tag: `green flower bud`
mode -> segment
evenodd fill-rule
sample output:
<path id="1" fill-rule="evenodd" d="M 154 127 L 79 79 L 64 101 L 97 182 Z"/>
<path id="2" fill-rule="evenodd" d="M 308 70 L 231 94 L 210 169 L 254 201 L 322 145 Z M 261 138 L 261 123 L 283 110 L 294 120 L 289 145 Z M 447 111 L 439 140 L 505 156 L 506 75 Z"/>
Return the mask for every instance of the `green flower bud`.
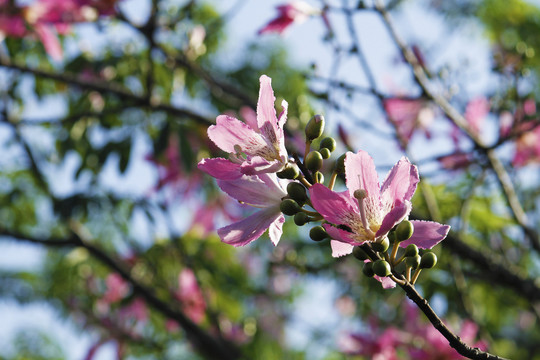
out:
<path id="1" fill-rule="evenodd" d="M 383 277 L 389 276 L 391 273 L 391 269 L 390 265 L 387 261 L 380 259 L 373 263 L 373 270 L 376 275 Z"/>
<path id="2" fill-rule="evenodd" d="M 320 148 L 321 150 L 324 148 L 328 149 L 331 152 L 335 151 L 336 147 L 336 140 L 331 137 L 327 137 L 320 141 Z"/>
<path id="3" fill-rule="evenodd" d="M 367 259 L 369 259 L 369 257 L 365 252 L 360 246 L 355 246 L 354 248 L 353 246 L 353 251 L 352 253 L 355 258 L 361 261 L 363 261 Z"/>
<path id="4" fill-rule="evenodd" d="M 283 214 L 290 216 L 294 215 L 301 211 L 301 209 L 297 202 L 291 199 L 284 199 L 281 203 L 280 205 L 280 209 Z"/>
<path id="5" fill-rule="evenodd" d="M 309 170 L 313 171 L 317 171 L 322 168 L 323 162 L 323 158 L 321 154 L 317 151 L 311 151 L 306 157 L 304 160 L 306 166 Z"/>
<path id="6" fill-rule="evenodd" d="M 284 169 L 276 173 L 277 177 L 283 179 L 296 179 L 299 175 L 299 171 L 297 167 L 295 165 L 287 164 L 284 168 Z"/>
<path id="7" fill-rule="evenodd" d="M 314 175 L 314 177 L 317 183 L 323 183 L 324 181 L 324 176 L 321 172 L 317 171 Z"/>
<path id="8" fill-rule="evenodd" d="M 305 187 L 301 184 L 297 182 L 292 182 L 287 185 L 287 192 L 291 199 L 292 199 L 296 201 L 300 204 L 304 204 L 305 203 L 307 199 L 307 195 Z"/>
<path id="9" fill-rule="evenodd" d="M 407 257 L 405 260 L 407 266 L 413 268 L 411 269 L 416 270 L 420 265 L 421 259 L 420 255 L 418 255 L 411 257 Z"/>
<path id="10" fill-rule="evenodd" d="M 311 118 L 306 126 L 305 131 L 306 136 L 307 140 L 311 141 L 316 139 L 320 137 L 322 134 L 324 130 L 325 122 L 324 117 L 321 115 L 316 115 Z"/>
<path id="11" fill-rule="evenodd" d="M 331 154 L 330 150 L 326 148 L 323 148 L 319 150 L 320 153 L 323 159 L 327 159 L 330 158 Z"/>
<path id="12" fill-rule="evenodd" d="M 427 269 L 432 268 L 436 265 L 437 261 L 437 256 L 432 252 L 427 252 L 422 255 L 420 263 L 420 268 L 423 269 Z"/>
<path id="13" fill-rule="evenodd" d="M 342 154 L 336 161 L 335 168 L 335 172 L 339 174 L 343 174 L 345 171 L 344 161 L 345 161 L 346 154 Z"/>
<path id="14" fill-rule="evenodd" d="M 362 270 L 365 276 L 369 277 L 373 277 L 375 274 L 374 270 L 373 269 L 373 263 L 371 262 L 365 262 Z M 359 247 L 354 247 L 357 248 Z"/>
<path id="15" fill-rule="evenodd" d="M 310 231 L 309 235 L 312 240 L 317 241 L 321 241 L 326 239 L 330 237 L 322 226 L 314 226 Z"/>
<path id="16" fill-rule="evenodd" d="M 381 252 L 386 252 L 388 249 L 390 245 L 389 239 L 386 237 L 383 238 L 375 242 L 372 242 L 371 245 L 374 251 Z"/>
<path id="17" fill-rule="evenodd" d="M 395 243 L 396 241 L 396 236 L 395 231 L 391 231 L 387 234 L 387 238 L 388 237 L 391 244 Z"/>
<path id="18" fill-rule="evenodd" d="M 413 257 L 419 254 L 419 252 L 418 247 L 414 244 L 410 244 L 406 247 L 404 255 L 406 257 Z"/>
<path id="19" fill-rule="evenodd" d="M 299 212 L 294 215 L 294 221 L 297 226 L 302 226 L 309 222 L 309 218 L 308 215 L 303 212 Z"/>
<path id="20" fill-rule="evenodd" d="M 399 242 L 407 240 L 411 237 L 414 231 L 414 227 L 412 223 L 407 220 L 403 220 L 397 227 L 395 231 L 397 240 Z"/>

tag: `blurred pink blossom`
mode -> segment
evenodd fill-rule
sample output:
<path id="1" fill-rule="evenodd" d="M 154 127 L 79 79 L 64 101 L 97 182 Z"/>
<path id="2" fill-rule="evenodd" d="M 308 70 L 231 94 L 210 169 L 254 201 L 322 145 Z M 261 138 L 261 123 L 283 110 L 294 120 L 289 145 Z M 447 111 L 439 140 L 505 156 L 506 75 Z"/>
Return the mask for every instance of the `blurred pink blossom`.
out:
<path id="1" fill-rule="evenodd" d="M 480 135 L 482 126 L 484 121 L 486 117 L 489 113 L 490 108 L 490 104 L 488 99 L 484 97 L 479 97 L 472 100 L 467 104 L 464 116 L 468 123 L 472 131 L 476 136 Z"/>
<path id="2" fill-rule="evenodd" d="M 434 112 L 426 101 L 422 99 L 412 99 L 390 98 L 383 101 L 383 106 L 388 116 L 389 120 L 393 123 L 400 138 L 403 146 L 407 146 L 417 129 L 421 129 L 427 138 L 431 138 L 431 134 L 428 129 L 434 118 Z"/>
<path id="3" fill-rule="evenodd" d="M 127 282 L 125 282 L 123 278 L 117 273 L 110 273 L 105 280 L 107 289 L 102 298 L 105 302 L 109 304 L 117 302 L 121 300 L 128 294 L 129 290 L 129 286 Z"/>
<path id="4" fill-rule="evenodd" d="M 278 16 L 257 32 L 260 34 L 273 33 L 283 34 L 293 23 L 301 23 L 307 20 L 311 16 L 322 14 L 320 10 L 303 1 L 292 1 L 283 5 L 277 6 Z"/>
<path id="5" fill-rule="evenodd" d="M 192 270 L 188 268 L 184 268 L 180 273 L 178 277 L 178 289 L 175 294 L 176 298 L 181 302 L 184 312 L 194 323 L 202 323 L 206 313 L 206 304 L 201 290 L 197 282 L 197 280 Z"/>

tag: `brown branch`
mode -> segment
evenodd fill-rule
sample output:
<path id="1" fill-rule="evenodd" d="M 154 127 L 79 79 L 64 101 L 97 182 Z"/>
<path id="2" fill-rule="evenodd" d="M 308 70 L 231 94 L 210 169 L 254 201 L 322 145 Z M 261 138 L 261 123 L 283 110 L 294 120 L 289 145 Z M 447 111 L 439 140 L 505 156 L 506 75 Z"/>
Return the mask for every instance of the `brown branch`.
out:
<path id="1" fill-rule="evenodd" d="M 448 328 L 433 310 L 426 299 L 423 298 L 416 290 L 402 275 L 395 273 L 394 276 L 405 282 L 397 284 L 404 290 L 407 295 L 418 307 L 426 316 L 432 324 L 448 341 L 451 347 L 455 349 L 460 354 L 470 359 L 489 360 L 507 360 L 507 359 L 485 352 L 477 348 L 472 348 L 466 344 Z"/>
<path id="2" fill-rule="evenodd" d="M 207 118 L 190 110 L 152 101 L 145 96 L 136 94 L 129 91 L 117 83 L 84 79 L 69 73 L 54 73 L 13 63 L 10 60 L 0 56 L 0 67 L 11 69 L 26 73 L 32 74 L 36 76 L 68 84 L 74 86 L 87 90 L 91 90 L 103 93 L 109 93 L 130 101 L 137 105 L 148 108 L 154 111 L 163 111 L 176 116 L 184 118 L 189 118 L 196 122 L 208 126 L 214 122 Z"/>

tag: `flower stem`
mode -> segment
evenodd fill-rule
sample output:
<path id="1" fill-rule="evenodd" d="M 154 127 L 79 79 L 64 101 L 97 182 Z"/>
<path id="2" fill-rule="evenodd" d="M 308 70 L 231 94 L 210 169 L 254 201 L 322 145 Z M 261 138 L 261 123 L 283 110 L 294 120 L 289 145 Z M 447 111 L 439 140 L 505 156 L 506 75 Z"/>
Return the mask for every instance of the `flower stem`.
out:
<path id="1" fill-rule="evenodd" d="M 421 271 L 421 269 L 419 268 L 417 269 L 416 269 L 413 275 L 411 280 L 411 284 L 413 284 L 414 285 Z"/>

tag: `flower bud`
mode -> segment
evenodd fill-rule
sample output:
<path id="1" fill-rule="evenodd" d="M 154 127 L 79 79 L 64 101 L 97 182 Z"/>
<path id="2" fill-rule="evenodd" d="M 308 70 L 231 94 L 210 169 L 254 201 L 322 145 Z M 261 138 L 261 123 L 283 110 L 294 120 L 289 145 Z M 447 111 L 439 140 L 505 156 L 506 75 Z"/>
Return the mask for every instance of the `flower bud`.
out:
<path id="1" fill-rule="evenodd" d="M 301 211 L 301 209 L 297 202 L 291 199 L 285 199 L 281 202 L 280 207 L 280 211 L 284 214 L 290 216 L 294 215 Z"/>
<path id="2" fill-rule="evenodd" d="M 305 203 L 307 199 L 307 195 L 305 187 L 301 184 L 297 182 L 292 182 L 287 185 L 287 192 L 290 198 L 294 200 L 300 204 L 304 204 Z"/>
<path id="3" fill-rule="evenodd" d="M 395 231 L 391 230 L 387 235 L 387 237 L 388 237 L 391 244 L 395 243 L 396 241 L 396 236 Z"/>
<path id="4" fill-rule="evenodd" d="M 324 181 L 324 176 L 321 172 L 317 171 L 314 175 L 314 177 L 317 183 L 323 183 Z"/>
<path id="5" fill-rule="evenodd" d="M 335 151 L 336 147 L 336 140 L 331 137 L 326 137 L 320 141 L 320 150 L 322 150 L 324 148 L 328 149 L 331 152 Z"/>
<path id="6" fill-rule="evenodd" d="M 344 161 L 345 161 L 346 154 L 342 154 L 336 161 L 335 166 L 335 172 L 338 174 L 343 174 L 345 171 Z"/>
<path id="7" fill-rule="evenodd" d="M 361 261 L 363 261 L 367 259 L 369 259 L 369 257 L 360 246 L 355 246 L 353 247 L 353 251 L 352 253 L 355 258 Z"/>
<path id="8" fill-rule="evenodd" d="M 407 257 L 405 260 L 407 266 L 412 268 L 414 270 L 418 268 L 420 264 L 421 260 L 421 259 L 420 255 L 418 255 L 411 257 Z"/>
<path id="9" fill-rule="evenodd" d="M 419 252 L 418 247 L 414 244 L 410 244 L 406 247 L 404 255 L 406 257 L 413 257 L 419 254 Z"/>
<path id="10" fill-rule="evenodd" d="M 311 118 L 306 126 L 305 131 L 306 137 L 308 141 L 311 141 L 316 139 L 320 137 L 322 134 L 324 130 L 325 122 L 324 117 L 321 115 L 316 115 Z"/>
<path id="11" fill-rule="evenodd" d="M 386 252 L 388 249 L 390 245 L 389 239 L 386 236 L 381 239 L 375 242 L 372 242 L 371 245 L 374 251 L 381 252 Z"/>
<path id="12" fill-rule="evenodd" d="M 309 222 L 309 218 L 308 215 L 303 212 L 299 212 L 294 215 L 294 221 L 297 226 L 302 226 Z"/>
<path id="13" fill-rule="evenodd" d="M 380 259 L 373 263 L 373 270 L 375 274 L 381 277 L 385 277 L 390 275 L 391 273 L 391 269 L 390 265 L 387 261 Z"/>
<path id="14" fill-rule="evenodd" d="M 313 171 L 317 171 L 322 168 L 323 162 L 323 158 L 321 154 L 317 151 L 311 151 L 306 157 L 304 160 L 306 166 L 309 170 Z"/>
<path id="15" fill-rule="evenodd" d="M 423 269 L 427 269 L 432 268 L 436 265 L 437 261 L 437 256 L 432 252 L 427 252 L 422 255 L 420 263 L 420 268 Z"/>
<path id="16" fill-rule="evenodd" d="M 373 277 L 375 274 L 373 268 L 373 263 L 371 262 L 365 262 L 362 270 L 365 276 L 369 277 Z M 357 247 L 356 247 L 354 248 L 359 248 Z"/>
<path id="17" fill-rule="evenodd" d="M 320 153 L 323 159 L 327 159 L 330 158 L 331 154 L 330 150 L 326 148 L 323 148 L 319 150 Z"/>
<path id="18" fill-rule="evenodd" d="M 397 227 L 395 231 L 396 237 L 399 242 L 407 240 L 411 237 L 414 231 L 414 227 L 412 223 L 407 220 L 403 220 Z"/>
<path id="19" fill-rule="evenodd" d="M 314 226 L 310 231 L 309 235 L 312 240 L 316 241 L 320 241 L 324 240 L 330 236 L 328 234 L 322 226 Z"/>
<path id="20" fill-rule="evenodd" d="M 287 164 L 282 170 L 276 173 L 277 177 L 283 179 L 296 179 L 299 175 L 299 171 L 297 167 L 295 165 Z"/>

